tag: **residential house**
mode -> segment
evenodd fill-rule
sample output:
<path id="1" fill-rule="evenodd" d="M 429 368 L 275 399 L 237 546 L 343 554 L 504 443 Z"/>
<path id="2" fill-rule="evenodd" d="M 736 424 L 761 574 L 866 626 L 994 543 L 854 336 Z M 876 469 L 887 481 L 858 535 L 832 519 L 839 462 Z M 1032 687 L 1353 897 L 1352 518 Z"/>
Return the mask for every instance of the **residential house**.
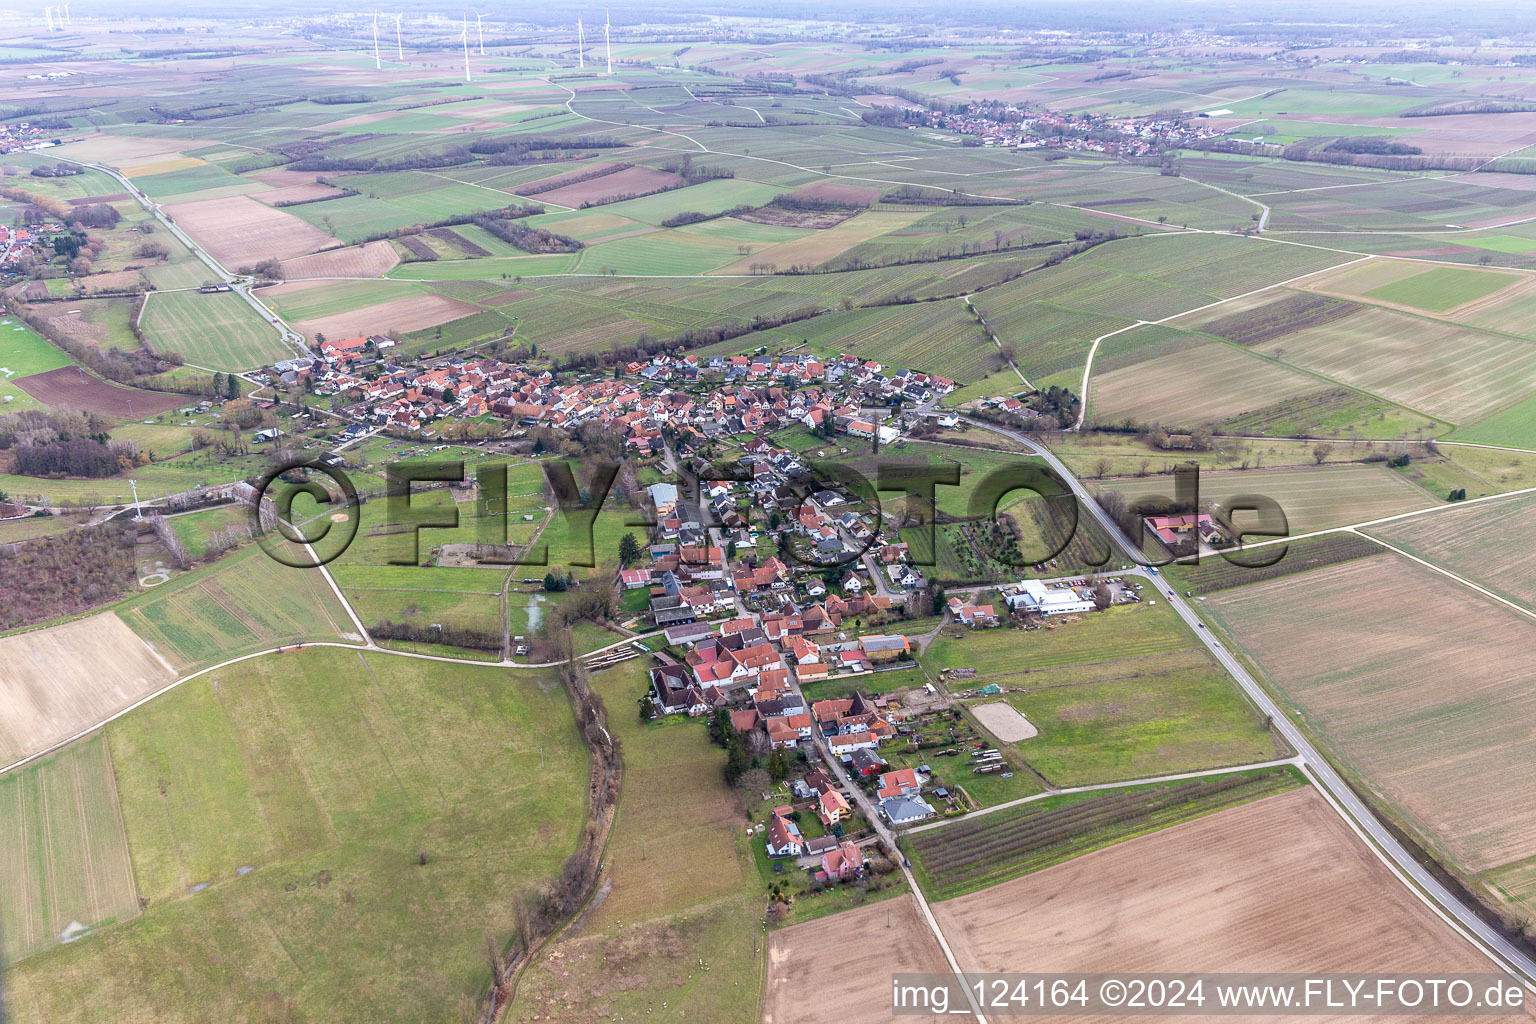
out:
<path id="1" fill-rule="evenodd" d="M 836 849 L 827 851 L 822 857 L 822 871 L 829 880 L 844 881 L 856 878 L 864 871 L 865 857 L 863 851 L 855 842 L 843 841 Z"/>
<path id="2" fill-rule="evenodd" d="M 773 857 L 801 856 L 805 849 L 805 841 L 798 827 L 789 816 L 792 812 L 789 806 L 780 806 L 773 809 L 767 822 L 765 843 L 768 854 Z"/>

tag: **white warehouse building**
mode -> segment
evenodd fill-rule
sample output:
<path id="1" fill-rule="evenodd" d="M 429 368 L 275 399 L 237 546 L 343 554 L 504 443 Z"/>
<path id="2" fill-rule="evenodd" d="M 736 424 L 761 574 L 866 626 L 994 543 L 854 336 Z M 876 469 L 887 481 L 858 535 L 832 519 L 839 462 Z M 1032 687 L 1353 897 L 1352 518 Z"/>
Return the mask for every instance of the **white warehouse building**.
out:
<path id="1" fill-rule="evenodd" d="M 1045 616 L 1089 612 L 1095 609 L 1094 600 L 1080 597 L 1076 591 L 1069 587 L 1051 588 L 1040 580 L 1022 580 L 1017 586 L 1016 591 L 1003 594 L 1004 600 L 1012 611 L 1024 610 Z"/>

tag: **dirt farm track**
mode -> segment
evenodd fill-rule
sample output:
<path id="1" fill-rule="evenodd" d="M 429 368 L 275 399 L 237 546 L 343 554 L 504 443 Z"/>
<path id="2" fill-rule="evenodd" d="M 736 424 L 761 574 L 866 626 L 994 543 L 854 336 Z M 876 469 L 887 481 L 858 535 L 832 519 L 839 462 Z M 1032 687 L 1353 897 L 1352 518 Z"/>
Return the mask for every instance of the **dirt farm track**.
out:
<path id="1" fill-rule="evenodd" d="M 144 390 L 113 384 L 83 373 L 71 366 L 15 379 L 13 383 L 27 394 L 48 406 L 90 412 L 119 417 L 139 417 L 155 414 L 195 402 L 194 398 L 184 395 Z"/>

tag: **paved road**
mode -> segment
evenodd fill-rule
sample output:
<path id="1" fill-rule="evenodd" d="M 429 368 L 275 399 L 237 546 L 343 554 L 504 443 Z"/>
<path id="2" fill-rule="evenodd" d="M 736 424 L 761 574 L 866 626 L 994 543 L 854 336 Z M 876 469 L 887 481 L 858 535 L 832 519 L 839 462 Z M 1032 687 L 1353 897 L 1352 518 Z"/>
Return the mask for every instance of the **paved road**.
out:
<path id="1" fill-rule="evenodd" d="M 251 293 L 251 280 L 234 274 L 222 266 L 182 230 L 161 208 L 155 201 L 132 184 L 131 180 L 112 168 L 59 156 L 60 160 L 97 171 L 113 178 L 167 229 L 178 240 L 204 263 L 218 280 L 230 285 L 232 290 L 253 308 L 263 320 L 279 332 L 284 342 L 295 349 L 295 355 L 310 355 L 304 336 L 287 325 L 277 314 Z"/>
<path id="2" fill-rule="evenodd" d="M 1139 575 L 1157 583 L 1158 598 L 1166 600 L 1204 643 L 1212 656 L 1229 672 L 1260 712 L 1270 717 L 1273 726 L 1299 758 L 1303 770 L 1356 833 L 1364 837 L 1393 872 L 1492 958 L 1536 992 L 1536 963 L 1458 899 L 1399 843 L 1378 817 L 1355 794 L 1326 759 L 1240 663 L 1212 634 L 1189 604 L 1152 569 L 1136 568 L 1124 574 Z M 1127 562 L 1140 562 L 1141 553 L 1071 471 L 1055 454 L 1021 433 L 998 425 L 965 417 L 967 423 L 1008 437 L 1045 461 L 1071 487 L 1081 504 L 1114 542 Z"/>

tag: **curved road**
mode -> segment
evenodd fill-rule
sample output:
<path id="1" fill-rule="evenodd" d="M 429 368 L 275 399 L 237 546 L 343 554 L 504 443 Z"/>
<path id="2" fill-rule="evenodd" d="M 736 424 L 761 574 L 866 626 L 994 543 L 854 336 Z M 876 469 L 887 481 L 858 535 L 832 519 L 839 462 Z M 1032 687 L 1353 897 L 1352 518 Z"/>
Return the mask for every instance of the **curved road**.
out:
<path id="1" fill-rule="evenodd" d="M 1536 992 L 1536 963 L 1469 908 L 1409 853 L 1369 807 L 1365 804 L 1235 657 L 1213 636 L 1187 602 L 1158 575 L 1141 567 L 1125 573 L 1143 576 L 1157 584 L 1158 597 L 1167 601 L 1202 641 L 1212 656 L 1233 676 L 1253 704 L 1270 719 L 1274 727 L 1295 752 L 1303 770 L 1350 827 L 1370 845 L 1389 868 L 1443 918 L 1456 927 L 1494 961 Z M 1071 488 L 1083 505 L 1129 561 L 1140 565 L 1144 556 L 1056 454 L 1021 433 L 986 421 L 962 417 L 966 423 L 1006 436 L 1046 462 Z"/>

